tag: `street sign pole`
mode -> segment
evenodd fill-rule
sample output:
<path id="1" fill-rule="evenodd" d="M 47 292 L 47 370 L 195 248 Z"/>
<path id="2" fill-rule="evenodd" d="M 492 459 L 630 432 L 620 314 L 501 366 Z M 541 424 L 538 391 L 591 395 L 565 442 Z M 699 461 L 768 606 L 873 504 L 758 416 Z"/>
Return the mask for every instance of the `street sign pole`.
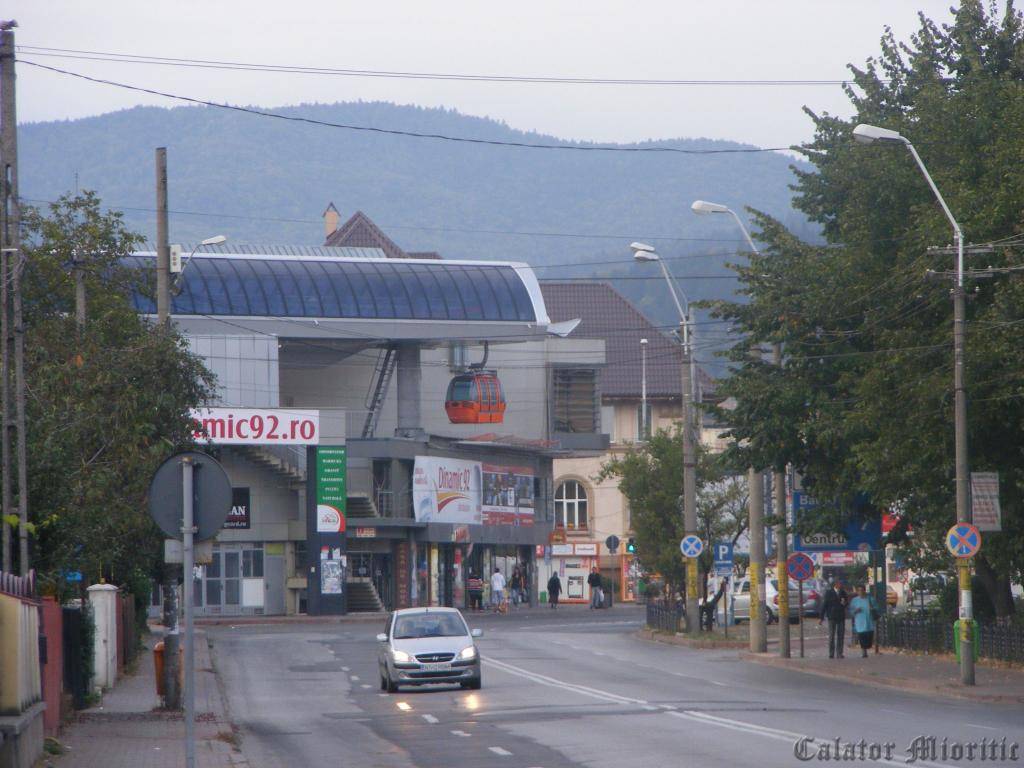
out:
<path id="1" fill-rule="evenodd" d="M 799 657 L 803 659 L 805 655 L 804 618 L 803 603 L 804 605 L 803 592 L 803 580 L 798 581 L 799 617 Z"/>
<path id="2" fill-rule="evenodd" d="M 195 717 L 194 672 L 194 536 L 195 532 L 194 519 L 194 466 L 192 457 L 184 456 L 181 461 L 182 477 L 183 523 L 182 527 L 183 543 L 183 587 L 185 611 L 185 645 L 184 702 L 186 762 L 186 768 L 195 768 L 195 745 L 194 722 Z"/>

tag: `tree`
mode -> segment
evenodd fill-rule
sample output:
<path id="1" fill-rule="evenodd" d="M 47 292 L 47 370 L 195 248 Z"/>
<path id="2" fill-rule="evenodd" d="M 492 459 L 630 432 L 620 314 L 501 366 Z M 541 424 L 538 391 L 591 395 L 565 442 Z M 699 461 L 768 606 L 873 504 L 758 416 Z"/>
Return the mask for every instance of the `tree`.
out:
<path id="1" fill-rule="evenodd" d="M 748 304 L 720 303 L 713 310 L 745 336 L 732 355 L 738 374 L 720 389 L 739 403 L 729 416 L 737 442 L 730 453 L 760 467 L 792 462 L 818 497 L 832 501 L 815 525 L 835 525 L 850 499 L 864 491 L 875 512 L 898 507 L 915 533 L 904 545 L 911 563 L 943 562 L 941 536 L 955 520 L 952 373 L 952 308 L 949 300 L 951 255 L 927 250 L 952 240 L 949 224 L 909 153 L 901 146 L 856 146 L 851 129 L 862 121 L 897 130 L 913 142 L 971 242 L 999 242 L 998 248 L 967 267 L 995 267 L 993 279 L 981 281 L 970 274 L 966 354 L 969 456 L 972 470 L 1000 472 L 1004 532 L 988 535 L 975 567 L 1000 617 L 1014 612 L 1009 583 L 1024 571 L 1024 474 L 1018 461 L 1024 447 L 1024 352 L 1014 332 L 1024 319 L 1024 274 L 1019 270 L 1024 211 L 1024 148 L 1019 139 L 1024 131 L 1024 22 L 1009 2 L 1004 11 L 969 0 L 955 10 L 952 23 L 941 26 L 921 15 L 919 31 L 903 44 L 886 30 L 878 57 L 853 70 L 855 82 L 846 89 L 856 114 L 849 121 L 808 111 L 816 126 L 815 139 L 801 148 L 816 168 L 797 172 L 795 205 L 823 228 L 827 246 L 802 243 L 771 217 L 758 216 L 763 255 L 737 267 Z M 780 370 L 747 355 L 774 341 L 783 345 L 785 364 Z"/>
<path id="2" fill-rule="evenodd" d="M 63 196 L 45 212 L 30 209 L 25 216 L 27 267 L 24 283 L 26 309 L 30 492 L 36 568 L 59 582 L 66 571 L 81 571 L 86 582 L 105 577 L 120 581 L 139 569 L 150 572 L 159 559 L 161 536 L 146 512 L 145 495 L 152 472 L 170 453 L 192 444 L 189 409 L 209 400 L 213 379 L 200 360 L 189 352 L 185 340 L 174 331 L 149 325 L 132 307 L 131 292 L 151 290 L 148 277 L 123 266 L 123 260 L 142 239 L 124 228 L 120 213 L 102 213 L 96 195 L 86 192 L 75 197 Z M 89 309 L 85 327 L 79 333 L 74 318 L 74 285 L 68 271 L 73 261 L 83 268 Z"/>
<path id="3" fill-rule="evenodd" d="M 685 592 L 686 578 L 685 561 L 678 547 L 685 533 L 681 508 L 683 489 L 682 462 L 682 433 L 678 428 L 670 432 L 660 429 L 646 442 L 635 446 L 621 457 L 610 460 L 602 467 L 600 478 L 616 477 L 619 481 L 619 489 L 627 499 L 631 512 L 631 522 L 637 545 L 637 556 L 645 571 L 659 574 L 665 581 L 667 598 Z M 736 541 L 746 528 L 745 507 L 745 483 L 726 475 L 722 461 L 698 448 L 698 523 L 705 542 L 721 539 Z M 702 560 L 706 574 L 710 567 L 712 555 L 707 551 Z"/>

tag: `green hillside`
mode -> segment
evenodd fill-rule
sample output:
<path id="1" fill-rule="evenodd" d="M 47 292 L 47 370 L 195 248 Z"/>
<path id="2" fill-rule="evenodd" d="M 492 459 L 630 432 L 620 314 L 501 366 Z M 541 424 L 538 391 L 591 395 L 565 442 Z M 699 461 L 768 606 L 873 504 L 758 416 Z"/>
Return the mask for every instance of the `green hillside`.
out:
<path id="1" fill-rule="evenodd" d="M 450 258 L 519 259 L 538 266 L 586 263 L 587 267 L 542 269 L 542 277 L 625 274 L 651 276 L 630 266 L 629 239 L 646 237 L 668 256 L 694 256 L 671 262 L 678 276 L 722 274 L 722 263 L 742 246 L 727 217 L 696 217 L 688 207 L 697 198 L 766 210 L 802 231 L 808 229 L 790 207 L 791 158 L 775 153 L 697 155 L 553 151 L 498 147 L 383 135 L 296 123 L 204 107 L 155 108 L 146 106 L 79 120 L 22 125 L 19 134 L 22 196 L 44 201 L 78 187 L 97 190 L 106 204 L 124 209 L 128 222 L 151 238 L 154 228 L 153 148 L 168 146 L 172 241 L 187 241 L 222 232 L 236 242 L 319 243 L 324 238 L 319 216 L 329 200 L 346 216 L 356 209 L 364 210 L 407 250 L 435 250 Z M 448 110 L 361 102 L 282 108 L 274 111 L 332 122 L 489 139 L 557 143 L 560 139 L 514 130 L 501 123 Z M 649 280 L 626 280 L 615 283 L 657 319 L 672 318 L 663 285 Z M 729 292 L 732 281 L 694 278 L 685 282 L 691 300 Z M 740 145 L 702 139 L 679 139 L 651 143 L 688 149 L 721 149 Z M 496 234 L 468 230 L 605 235 L 601 237 L 560 237 Z"/>

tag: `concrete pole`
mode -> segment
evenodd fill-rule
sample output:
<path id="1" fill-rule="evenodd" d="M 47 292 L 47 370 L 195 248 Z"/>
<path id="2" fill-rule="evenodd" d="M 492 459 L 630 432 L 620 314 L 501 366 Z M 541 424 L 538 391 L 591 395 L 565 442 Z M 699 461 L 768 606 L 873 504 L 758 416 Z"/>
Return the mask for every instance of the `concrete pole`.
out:
<path id="1" fill-rule="evenodd" d="M 762 474 L 751 468 L 748 472 L 749 500 L 750 558 L 749 574 L 750 596 L 749 626 L 750 630 L 750 652 L 755 653 L 764 653 L 767 649 L 767 640 L 765 620 L 765 555 L 763 514 L 764 510 L 763 481 Z"/>
<path id="2" fill-rule="evenodd" d="M 155 150 L 156 170 L 156 236 L 157 306 L 158 325 L 168 326 L 170 313 L 170 252 L 168 228 L 167 158 L 166 148 L 160 147 Z"/>
<path id="3" fill-rule="evenodd" d="M 777 546 L 777 565 L 776 570 L 778 589 L 779 627 L 780 635 L 780 657 L 787 658 L 791 657 L 790 640 L 788 578 L 786 568 L 786 560 L 788 556 L 788 541 L 786 519 L 785 473 L 777 468 L 773 473 L 773 486 L 775 514 L 780 521 L 776 528 Z M 779 368 L 782 364 L 781 344 L 775 343 L 773 347 L 773 362 Z"/>
<path id="4" fill-rule="evenodd" d="M 682 375 L 683 483 L 684 529 L 686 535 L 698 535 L 696 503 L 696 457 L 693 430 L 693 419 L 692 384 L 690 358 L 692 353 L 689 342 L 688 319 L 684 316 L 681 329 L 684 342 L 684 353 L 681 367 Z M 699 630 L 698 580 L 699 582 L 698 558 L 687 558 L 686 585 L 686 606 L 685 629 L 688 634 Z"/>
<path id="5" fill-rule="evenodd" d="M 970 522 L 972 516 L 970 510 L 967 447 L 967 420 L 964 384 L 964 350 L 965 298 L 962 284 L 959 280 L 954 290 L 955 427 L 956 514 L 958 522 Z M 958 576 L 960 595 L 960 614 L 961 650 L 960 659 L 961 681 L 964 685 L 975 685 L 975 669 L 973 654 L 973 603 L 970 572 L 970 559 L 959 559 L 958 564 Z M 958 232 L 958 245 L 961 252 L 958 269 L 962 270 L 962 240 Z M 957 276 L 962 280 L 962 271 Z"/>
<path id="6" fill-rule="evenodd" d="M 11 431 L 14 425 L 11 415 L 11 343 L 9 317 L 9 286 L 10 268 L 20 247 L 20 235 L 19 226 L 20 212 L 17 188 L 17 172 L 15 72 L 14 31 L 5 28 L 0 34 L 0 172 L 2 191 L 0 198 L 0 214 L 2 218 L 2 240 L 0 254 L 0 348 L 0 450 L 2 494 L 2 505 L 0 516 L 14 514 L 11 475 Z M 2 547 L 0 571 L 13 572 L 13 539 L 11 525 L 4 519 L 0 524 L 2 531 Z"/>
<path id="7" fill-rule="evenodd" d="M 648 407 L 647 400 L 647 370 L 646 355 L 648 341 L 645 337 L 640 340 L 641 348 L 642 374 L 641 409 L 640 433 L 639 438 L 644 441 L 648 440 L 649 436 L 647 426 L 647 411 Z"/>
<path id="8" fill-rule="evenodd" d="M 417 439 L 423 436 L 421 416 L 421 347 L 416 341 L 398 344 L 397 359 L 397 425 L 394 436 Z"/>

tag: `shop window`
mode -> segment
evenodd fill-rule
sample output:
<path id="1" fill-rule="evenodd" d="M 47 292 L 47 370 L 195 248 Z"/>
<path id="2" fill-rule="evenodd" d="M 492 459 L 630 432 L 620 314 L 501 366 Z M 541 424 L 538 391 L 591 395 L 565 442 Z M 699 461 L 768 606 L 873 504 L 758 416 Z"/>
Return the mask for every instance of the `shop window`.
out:
<path id="1" fill-rule="evenodd" d="M 552 427 L 554 432 L 575 433 L 596 433 L 600 431 L 600 406 L 597 384 L 597 373 L 596 369 L 568 368 L 555 368 L 553 372 L 553 384 Z"/>
<path id="2" fill-rule="evenodd" d="M 558 486 L 555 496 L 555 523 L 557 527 L 561 527 L 571 530 L 586 530 L 588 526 L 588 499 L 586 490 L 582 483 L 574 480 L 567 480 Z"/>
<path id="3" fill-rule="evenodd" d="M 246 578 L 259 578 L 263 577 L 263 549 L 246 549 L 242 551 L 242 576 Z"/>

